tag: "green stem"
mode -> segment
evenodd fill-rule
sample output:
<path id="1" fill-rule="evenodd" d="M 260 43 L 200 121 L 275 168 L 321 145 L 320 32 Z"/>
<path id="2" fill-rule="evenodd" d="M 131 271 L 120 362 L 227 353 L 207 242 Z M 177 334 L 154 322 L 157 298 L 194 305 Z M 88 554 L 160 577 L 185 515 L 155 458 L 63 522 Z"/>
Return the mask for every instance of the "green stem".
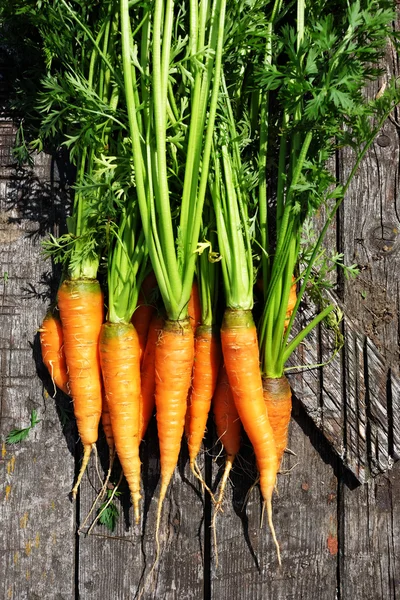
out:
<path id="1" fill-rule="evenodd" d="M 175 299 L 179 299 L 181 295 L 181 280 L 179 274 L 175 251 L 175 243 L 171 216 L 166 157 L 166 112 L 167 88 L 173 17 L 173 0 L 167 0 L 166 7 L 163 0 L 156 0 L 154 11 L 154 24 L 152 49 L 153 55 L 153 76 L 152 80 L 154 105 L 154 128 L 156 144 L 157 178 L 157 184 L 155 188 L 157 208 L 159 213 L 158 225 L 166 265 Z M 162 28 L 162 19 L 164 15 L 164 25 Z"/>
<path id="2" fill-rule="evenodd" d="M 284 365 L 287 361 L 293 352 L 303 340 L 312 330 L 315 327 L 329 314 L 334 310 L 335 306 L 333 305 L 329 305 L 306 326 L 292 341 L 286 348 L 282 355 L 281 362 L 279 366 L 280 370 L 283 372 Z"/>
<path id="3" fill-rule="evenodd" d="M 386 120 L 393 108 L 384 113 L 379 121 L 377 126 L 372 132 L 363 149 L 358 156 L 356 161 L 349 175 L 341 195 L 336 202 L 334 206 L 329 214 L 327 219 L 315 245 L 313 251 L 302 279 L 302 284 L 297 296 L 297 300 L 290 319 L 284 339 L 284 344 L 286 344 L 288 339 L 301 301 L 305 292 L 311 273 L 316 258 L 329 226 L 337 212 L 344 199 L 345 195 L 354 176 L 357 171 L 360 164 Z"/>
<path id="4" fill-rule="evenodd" d="M 190 297 L 190 293 L 194 272 L 196 260 L 196 249 L 198 242 L 201 223 L 201 219 L 208 179 L 209 164 L 214 132 L 214 126 L 218 102 L 218 98 L 221 76 L 222 56 L 224 36 L 224 27 L 226 4 L 226 0 L 216 0 L 213 7 L 213 23 L 216 23 L 215 30 L 216 44 L 213 74 L 213 83 L 209 109 L 208 120 L 203 150 L 201 174 L 193 222 L 192 235 L 187 252 L 188 259 L 184 278 L 182 297 L 182 301 Z M 213 61 L 209 59 L 207 79 L 211 82 Z"/>

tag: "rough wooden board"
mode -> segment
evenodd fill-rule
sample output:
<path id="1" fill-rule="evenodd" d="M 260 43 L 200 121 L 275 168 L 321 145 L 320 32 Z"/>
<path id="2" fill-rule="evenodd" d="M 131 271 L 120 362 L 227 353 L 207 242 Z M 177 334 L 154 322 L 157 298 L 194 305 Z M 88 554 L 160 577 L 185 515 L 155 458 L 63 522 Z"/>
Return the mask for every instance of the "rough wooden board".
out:
<path id="1" fill-rule="evenodd" d="M 342 488 L 343 499 L 342 508 L 342 516 L 343 528 L 341 540 L 340 599 L 345 600 L 361 599 L 366 600 L 395 600 L 398 596 L 400 579 L 399 548 L 399 528 L 400 506 L 398 501 L 400 490 L 400 464 L 396 464 L 390 476 L 381 475 L 356 489 L 351 489 L 344 484 Z"/>
<path id="2" fill-rule="evenodd" d="M 203 598 L 203 577 L 207 567 L 204 562 L 203 500 L 197 483 L 189 472 L 186 448 L 181 453 L 179 468 L 175 472 L 164 506 L 160 530 L 161 555 L 158 565 L 151 577 L 147 578 L 155 559 L 155 529 L 159 473 L 158 446 L 156 442 L 156 425 L 153 419 L 142 452 L 142 466 L 144 497 L 142 503 L 142 521 L 139 527 L 132 522 L 132 511 L 126 490 L 122 502 L 116 501 L 121 513 L 117 530 L 111 534 L 103 527 L 95 527 L 96 536 L 79 538 L 79 592 L 81 600 L 88 600 L 106 596 L 113 589 L 113 600 L 123 600 L 134 597 L 146 582 L 142 599 L 147 600 L 159 598 L 170 600 Z M 81 489 L 80 517 L 81 523 L 95 495 L 86 477 Z M 93 466 L 90 471 L 90 480 L 99 486 Z"/>
<path id="3" fill-rule="evenodd" d="M 0 596 L 6 600 L 33 600 L 44 598 L 63 600 L 72 599 L 74 592 L 74 510 L 68 497 L 74 469 L 74 462 L 63 434 L 55 402 L 44 389 L 36 371 L 35 360 L 41 369 L 35 335 L 46 308 L 40 296 L 28 292 L 37 289 L 42 278 L 44 265 L 40 257 L 40 244 L 32 235 L 37 226 L 14 207 L 10 210 L 10 186 L 8 181 L 0 181 L 0 416 L 0 438 L 2 445 L 0 464 L 1 483 L 0 492 Z M 41 421 L 30 434 L 27 441 L 15 446 L 5 445 L 4 440 L 11 429 L 27 426 L 32 409 L 36 409 Z M 45 378 L 48 389 L 49 380 Z"/>
<path id="4" fill-rule="evenodd" d="M 399 419 L 400 411 L 400 379 L 392 370 L 389 375 L 390 379 L 389 392 L 389 403 L 391 414 L 391 421 L 393 429 L 392 430 L 393 436 L 391 440 L 389 440 L 389 447 L 391 444 L 391 453 L 394 460 L 400 459 L 400 417 Z"/>
<path id="5" fill-rule="evenodd" d="M 369 478 L 369 471 L 367 453 L 367 420 L 365 395 L 366 395 L 364 375 L 364 353 L 363 342 L 346 323 L 345 332 L 346 337 L 345 356 L 345 422 L 344 441 L 346 449 L 346 465 L 362 484 Z"/>
<path id="6" fill-rule="evenodd" d="M 233 488 L 228 486 L 223 515 L 219 516 L 217 524 L 219 567 L 213 560 L 211 598 L 217 600 L 269 600 L 295 600 L 303 598 L 320 598 L 336 600 L 337 543 L 337 507 L 336 503 L 337 481 L 331 466 L 320 459 L 321 437 L 302 411 L 292 422 L 289 445 L 297 456 L 285 455 L 283 467 L 294 469 L 288 474 L 279 476 L 278 481 L 279 496 L 275 497 L 273 503 L 274 523 L 281 546 L 283 566 L 278 567 L 273 543 L 266 524 L 260 530 L 260 495 L 257 487 L 251 494 L 245 512 L 240 512 L 248 488 L 254 479 L 244 474 L 237 463 L 232 479 Z M 214 467 L 214 480 L 218 469 Z"/>
<path id="7" fill-rule="evenodd" d="M 321 394 L 322 416 L 321 430 L 328 441 L 335 446 L 335 450 L 342 460 L 345 455 L 345 449 L 343 436 L 345 415 L 344 408 L 342 400 L 343 396 L 343 375 L 342 370 L 343 360 L 340 352 L 333 356 L 336 342 L 335 338 L 335 334 L 323 325 L 321 325 L 319 331 L 320 331 L 321 363 L 329 362 L 325 367 L 320 369 L 321 377 Z"/>
<path id="8" fill-rule="evenodd" d="M 301 401 L 307 413 L 322 432 L 342 461 L 362 484 L 370 477 L 389 469 L 398 455 L 400 438 L 400 412 L 398 408 L 400 404 L 400 382 L 394 370 L 390 371 L 388 366 L 375 346 L 362 332 L 357 332 L 346 317 L 344 323 L 344 348 L 331 362 L 322 369 L 316 369 L 307 374 L 290 374 L 290 381 L 295 394 Z M 310 343 L 303 344 L 290 360 L 290 364 L 298 364 L 302 361 L 326 361 L 331 354 L 332 334 L 322 326 L 311 336 Z M 303 318 L 311 318 L 312 310 L 304 313 Z"/>
<path id="9" fill-rule="evenodd" d="M 389 367 L 394 369 L 393 378 L 398 373 L 400 345 L 399 341 L 400 303 L 398 275 L 400 271 L 400 242 L 399 153 L 400 149 L 398 127 L 392 120 L 388 119 L 359 169 L 349 189 L 344 205 L 342 227 L 345 234 L 342 238 L 343 250 L 347 263 L 357 262 L 362 272 L 354 281 L 345 281 L 344 308 L 349 322 L 355 331 L 366 336 L 364 355 L 366 385 L 368 389 L 366 397 L 368 422 L 367 445 L 372 475 L 391 467 L 393 447 L 388 448 L 388 439 L 398 438 L 400 413 L 393 413 L 393 421 L 390 404 L 398 404 L 396 382 L 393 387 L 395 394 L 388 398 Z M 398 75 L 398 54 L 390 48 L 387 54 L 386 70 L 389 76 Z M 349 152 L 343 156 L 341 168 L 344 175 L 348 172 L 354 159 Z M 375 87 L 370 86 L 368 93 L 374 97 L 386 76 Z M 397 110 L 392 117 L 397 118 Z"/>
<path id="10" fill-rule="evenodd" d="M 368 378 L 367 385 L 367 395 L 368 435 L 367 439 L 371 473 L 374 475 L 380 472 L 388 470 L 392 465 L 392 460 L 389 454 L 389 422 L 387 400 L 387 368 L 376 348 L 367 337 L 364 350 L 366 378 Z"/>
<path id="11" fill-rule="evenodd" d="M 289 371 L 289 378 L 291 386 L 295 394 L 301 401 L 307 413 L 311 416 L 318 428 L 320 428 L 322 423 L 322 408 L 320 402 L 320 368 L 310 370 L 302 369 Z M 318 364 L 320 362 L 319 329 L 315 328 L 310 334 L 304 342 L 298 346 L 296 350 L 291 356 L 287 364 L 288 368 L 293 367 Z M 293 326 L 293 337 L 315 316 L 314 307 L 309 303 L 304 303 L 300 312 Z"/>

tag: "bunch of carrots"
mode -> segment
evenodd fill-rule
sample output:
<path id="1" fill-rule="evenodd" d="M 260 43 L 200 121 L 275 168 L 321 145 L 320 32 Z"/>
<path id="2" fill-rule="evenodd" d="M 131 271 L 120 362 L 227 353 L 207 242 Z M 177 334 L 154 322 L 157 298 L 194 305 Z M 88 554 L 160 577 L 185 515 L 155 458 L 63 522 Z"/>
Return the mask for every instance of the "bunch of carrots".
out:
<path id="1" fill-rule="evenodd" d="M 387 43 L 398 44 L 392 29 L 395 4 L 386 0 L 340 1 L 333 16 L 327 4 L 318 0 L 229 2 L 222 0 L 179 0 L 79 2 L 52 0 L 44 6 L 24 2 L 24 10 L 43 39 L 47 63 L 36 101 L 36 130 L 27 152 L 51 143 L 68 148 L 76 170 L 73 205 L 66 235 L 46 241 L 45 252 L 64 267 L 56 302 L 40 328 L 43 359 L 55 386 L 71 396 L 83 451 L 82 467 L 72 491 L 74 496 L 98 438 L 100 420 L 110 449 L 110 470 L 117 455 L 129 487 L 136 521 L 140 519 L 141 477 L 139 447 L 154 411 L 157 421 L 161 475 L 156 531 L 157 547 L 162 505 L 180 453 L 182 438 L 186 436 L 192 473 L 213 496 L 215 517 L 220 510 L 229 473 L 240 448 L 242 426 L 253 447 L 262 497 L 280 562 L 280 551 L 272 519 L 272 499 L 287 439 L 291 410 L 291 390 L 286 374 L 287 361 L 309 332 L 324 320 L 331 327 L 338 325 L 334 306 L 324 299 L 323 288 L 327 267 L 355 272 L 323 245 L 325 235 L 366 152 L 400 98 L 396 83 L 389 80 L 373 100 L 365 96 L 364 85 L 383 76 L 380 65 Z M 218 496 L 206 486 L 198 461 L 210 410 L 227 456 Z M 293 325 L 306 292 L 318 300 L 315 318 L 296 334 Z M 354 157 L 351 173 L 337 178 L 330 165 L 338 150 L 351 146 Z M 321 206 L 327 216 L 317 239 L 304 239 L 303 233 Z M 256 297 L 258 307 L 256 322 L 253 312 Z"/>

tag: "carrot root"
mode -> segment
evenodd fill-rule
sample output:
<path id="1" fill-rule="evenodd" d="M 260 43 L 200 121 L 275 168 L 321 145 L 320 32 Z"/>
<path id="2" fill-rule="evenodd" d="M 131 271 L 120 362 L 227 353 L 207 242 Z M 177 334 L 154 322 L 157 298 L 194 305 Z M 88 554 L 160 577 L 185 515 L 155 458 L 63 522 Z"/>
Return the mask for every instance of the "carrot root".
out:
<path id="1" fill-rule="evenodd" d="M 61 389 L 65 394 L 69 395 L 68 380 L 68 375 L 63 346 L 63 334 L 60 320 L 49 311 L 43 320 L 39 330 L 43 362 L 49 372 L 54 388 L 54 397 L 57 392 L 57 388 Z"/>
<path id="2" fill-rule="evenodd" d="M 219 512 L 223 512 L 222 507 L 225 491 L 226 486 L 229 479 L 229 475 L 231 471 L 235 457 L 236 456 L 228 455 L 227 454 L 224 471 L 220 484 L 220 489 L 217 501 L 216 502 L 212 522 L 212 527 L 214 547 L 216 565 L 217 569 L 219 564 L 218 555 L 217 535 L 216 530 L 216 520 Z"/>
<path id="3" fill-rule="evenodd" d="M 253 446 L 260 475 L 260 489 L 267 508 L 268 521 L 273 539 L 277 548 L 279 561 L 280 554 L 272 521 L 272 500 L 278 468 L 278 461 L 272 428 L 269 422 L 264 400 L 261 376 L 259 365 L 259 353 L 256 328 L 252 316 L 251 311 L 226 309 L 221 330 L 221 339 L 225 364 L 236 408 L 244 428 Z"/>
<path id="4" fill-rule="evenodd" d="M 150 421 L 154 411 L 155 403 L 155 389 L 156 385 L 155 376 L 155 357 L 157 341 L 162 331 L 164 321 L 162 317 L 154 315 L 150 324 L 147 342 L 141 367 L 141 386 L 140 409 L 140 441 L 144 438 Z"/>
<path id="5" fill-rule="evenodd" d="M 167 490 L 178 460 L 184 428 L 188 394 L 190 386 L 194 356 L 194 345 L 193 332 L 188 319 L 180 321 L 166 321 L 163 329 L 157 340 L 155 363 L 156 385 L 156 414 L 160 449 L 161 481 L 156 523 L 156 543 L 157 549 L 155 563 L 156 565 L 160 553 L 159 532 L 163 504 Z"/>
<path id="6" fill-rule="evenodd" d="M 140 521 L 140 468 L 139 447 L 140 357 L 138 337 L 132 323 L 105 323 L 102 327 L 100 337 L 100 358 L 106 396 L 109 408 L 112 428 L 116 450 L 131 493 L 136 523 Z"/>
<path id="7" fill-rule="evenodd" d="M 288 438 L 288 433 L 292 407 L 291 389 L 287 378 L 284 376 L 280 378 L 263 378 L 263 395 L 274 437 L 278 461 L 278 471 L 280 466 L 284 452 L 287 446 Z"/>
<path id="8" fill-rule="evenodd" d="M 100 490 L 92 504 L 90 509 L 83 522 L 80 526 L 78 530 L 78 534 L 82 533 L 82 531 L 90 517 L 97 505 L 97 503 L 102 501 L 106 493 L 112 470 L 115 458 L 115 449 L 110 448 L 109 457 L 109 467 L 103 484 Z"/>
<path id="9" fill-rule="evenodd" d="M 76 499 L 77 494 L 80 483 L 89 461 L 91 453 L 95 448 L 95 443 L 92 444 L 84 445 L 84 453 L 80 470 L 75 484 L 72 490 L 71 489 L 72 499 Z"/>
<path id="10" fill-rule="evenodd" d="M 208 416 L 210 411 L 212 398 L 216 387 L 221 359 L 221 350 L 219 340 L 210 326 L 201 326 L 197 328 L 195 340 L 195 355 L 193 369 L 193 376 L 192 385 L 189 397 L 186 421 L 187 438 L 189 451 L 190 465 L 193 472 L 193 466 L 201 447 L 205 432 Z"/>
<path id="11" fill-rule="evenodd" d="M 277 539 L 275 530 L 272 517 L 272 503 L 271 499 L 267 499 L 269 500 L 265 500 L 265 504 L 267 512 L 267 518 L 270 531 L 276 548 L 278 561 L 280 567 L 282 564 L 280 551 L 280 547 Z"/>
<path id="12" fill-rule="evenodd" d="M 214 504 L 216 503 L 215 498 L 213 493 L 205 481 L 203 477 L 200 469 L 198 465 L 196 459 L 194 462 L 190 464 L 190 467 L 192 472 L 194 476 L 198 479 L 202 486 L 202 488 L 208 492 L 213 503 Z"/>

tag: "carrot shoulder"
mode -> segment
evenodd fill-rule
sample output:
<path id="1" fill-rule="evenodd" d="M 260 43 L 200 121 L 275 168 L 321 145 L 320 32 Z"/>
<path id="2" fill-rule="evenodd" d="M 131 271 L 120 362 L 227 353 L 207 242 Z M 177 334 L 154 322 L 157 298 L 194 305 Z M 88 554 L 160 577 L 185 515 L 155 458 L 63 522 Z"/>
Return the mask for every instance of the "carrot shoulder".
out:
<path id="1" fill-rule="evenodd" d="M 139 430 L 140 368 L 140 355 L 138 335 L 131 323 L 105 323 L 102 327 L 100 337 L 100 357 L 105 391 L 109 409 L 116 450 L 131 493 L 136 522 L 139 522 L 140 484 Z"/>
<path id="2" fill-rule="evenodd" d="M 68 383 L 68 376 L 63 345 L 63 335 L 61 323 L 59 319 L 52 312 L 48 312 L 43 321 L 39 331 L 43 362 L 50 374 L 54 386 L 56 386 L 66 394 L 69 394 Z"/>
<path id="3" fill-rule="evenodd" d="M 280 562 L 279 548 L 272 521 L 272 497 L 275 485 L 278 466 L 278 461 L 272 429 L 268 417 L 263 396 L 262 382 L 259 364 L 259 352 L 257 334 L 251 311 L 247 310 L 236 310 L 226 309 L 221 330 L 221 337 L 224 360 L 236 407 L 243 426 L 253 446 L 260 475 L 260 488 L 266 506 L 269 525 L 278 553 L 278 558 Z"/>
<path id="4" fill-rule="evenodd" d="M 91 450 L 98 438 L 98 429 L 102 408 L 102 388 L 98 344 L 100 331 L 103 320 L 103 296 L 99 283 L 95 280 L 65 280 L 60 287 L 58 293 L 58 304 L 62 325 L 64 344 L 64 350 L 68 371 L 70 393 L 73 399 L 74 410 L 79 434 L 84 448 L 84 455 L 81 469 L 72 492 L 74 497 L 90 456 Z"/>

